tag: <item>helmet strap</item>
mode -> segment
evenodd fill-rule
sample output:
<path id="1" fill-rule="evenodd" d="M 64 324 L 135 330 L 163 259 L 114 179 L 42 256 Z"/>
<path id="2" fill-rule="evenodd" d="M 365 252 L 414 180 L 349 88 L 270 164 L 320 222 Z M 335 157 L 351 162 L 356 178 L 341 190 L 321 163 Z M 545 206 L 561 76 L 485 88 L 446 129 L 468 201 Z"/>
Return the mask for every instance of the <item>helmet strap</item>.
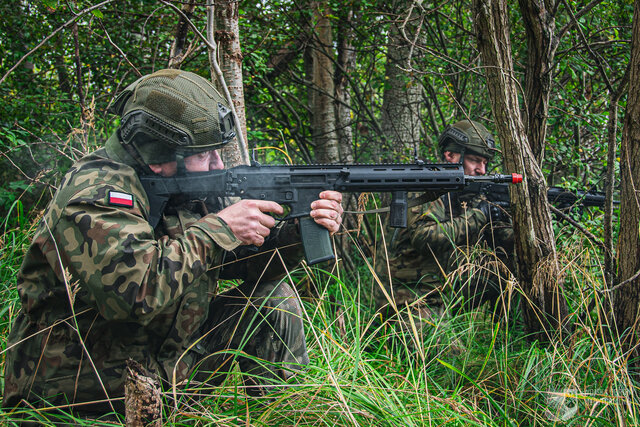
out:
<path id="1" fill-rule="evenodd" d="M 143 159 L 142 156 L 137 148 L 134 144 L 126 143 L 122 142 L 120 145 L 124 148 L 127 153 L 138 163 L 138 165 L 142 170 L 144 174 L 154 175 L 154 173 L 151 169 L 146 163 Z"/>
<path id="2" fill-rule="evenodd" d="M 186 175 L 186 169 L 184 161 L 184 156 L 182 152 L 178 151 L 176 151 L 175 158 L 176 156 L 177 168 L 177 175 Z"/>

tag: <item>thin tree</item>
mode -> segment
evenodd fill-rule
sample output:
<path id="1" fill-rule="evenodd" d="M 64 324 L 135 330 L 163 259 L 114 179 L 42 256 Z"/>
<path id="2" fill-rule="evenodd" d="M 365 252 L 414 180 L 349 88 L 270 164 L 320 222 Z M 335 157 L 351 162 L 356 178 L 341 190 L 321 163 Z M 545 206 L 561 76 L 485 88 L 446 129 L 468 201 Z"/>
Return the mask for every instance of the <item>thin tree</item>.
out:
<path id="1" fill-rule="evenodd" d="M 508 4 L 506 0 L 473 0 L 473 9 L 476 17 L 475 28 L 498 134 L 502 145 L 504 164 L 507 170 L 524 173 L 524 184 L 511 192 L 511 204 L 513 211 L 516 256 L 518 260 L 518 277 L 524 296 L 523 308 L 525 321 L 529 331 L 535 338 L 546 339 L 565 326 L 568 311 L 563 293 L 563 284 L 558 264 L 550 212 L 546 197 L 547 189 L 544 177 L 528 138 L 521 113 L 511 50 Z"/>
<path id="2" fill-rule="evenodd" d="M 247 136 L 243 78 L 242 63 L 243 57 L 240 46 L 239 25 L 239 3 L 234 0 L 216 1 L 215 12 L 215 22 L 216 26 L 215 39 L 219 44 L 220 62 L 223 76 L 229 90 L 240 127 L 236 133 L 242 133 L 242 140 L 248 141 Z M 230 167 L 246 162 L 246 158 L 238 149 L 236 145 L 232 144 L 223 150 L 225 161 Z"/>
<path id="3" fill-rule="evenodd" d="M 352 163 L 354 159 L 353 150 L 353 133 L 351 97 L 349 81 L 349 75 L 355 68 L 357 55 L 353 42 L 355 37 L 354 24 L 354 1 L 344 3 L 342 9 L 336 12 L 342 15 L 338 23 L 338 41 L 337 45 L 338 51 L 336 72 L 334 77 L 335 79 L 336 108 L 336 120 L 339 152 L 341 162 Z"/>
<path id="4" fill-rule="evenodd" d="M 334 163 L 340 160 L 336 130 L 336 120 L 334 98 L 334 71 L 332 27 L 329 17 L 330 9 L 326 1 L 312 1 L 311 5 L 313 13 L 313 34 L 311 54 L 311 73 L 312 89 L 310 93 L 310 106 L 312 117 L 312 137 L 316 160 L 322 163 Z"/>
<path id="5" fill-rule="evenodd" d="M 542 164 L 547 126 L 547 121 L 553 74 L 554 59 L 559 39 L 555 33 L 555 17 L 558 2 L 551 0 L 518 0 L 526 32 L 527 48 L 527 63 L 525 73 L 525 98 L 527 102 L 527 109 L 523 117 L 527 134 L 527 139 L 538 164 Z"/>
<path id="6" fill-rule="evenodd" d="M 226 153 L 232 152 L 227 158 L 229 165 L 232 166 L 239 164 L 248 164 L 249 160 L 246 142 L 242 129 L 246 128 L 240 122 L 234 106 L 235 104 L 224 77 L 217 58 L 218 50 L 216 42 L 214 38 L 214 18 L 215 14 L 213 0 L 207 0 L 207 7 L 206 12 L 207 16 L 206 33 L 206 37 L 199 31 L 197 27 L 185 13 L 179 8 L 173 4 L 165 0 L 159 0 L 165 5 L 176 11 L 181 18 L 188 24 L 199 39 L 202 40 L 207 47 L 209 55 L 209 63 L 211 71 L 212 79 L 218 86 L 221 92 L 233 110 L 236 130 L 236 138 L 237 144 L 229 144 L 226 148 Z"/>
<path id="7" fill-rule="evenodd" d="M 617 248 L 618 260 L 618 284 L 614 289 L 614 307 L 617 326 L 623 348 L 627 353 L 627 359 L 635 367 L 639 366 L 640 354 L 638 343 L 640 338 L 639 329 L 640 285 L 640 238 L 638 232 L 638 224 L 640 224 L 640 201 L 638 195 L 640 179 L 640 2 L 635 2 L 634 7 L 629 78 L 629 89 L 622 136 L 620 165 L 621 183 L 620 230 Z"/>

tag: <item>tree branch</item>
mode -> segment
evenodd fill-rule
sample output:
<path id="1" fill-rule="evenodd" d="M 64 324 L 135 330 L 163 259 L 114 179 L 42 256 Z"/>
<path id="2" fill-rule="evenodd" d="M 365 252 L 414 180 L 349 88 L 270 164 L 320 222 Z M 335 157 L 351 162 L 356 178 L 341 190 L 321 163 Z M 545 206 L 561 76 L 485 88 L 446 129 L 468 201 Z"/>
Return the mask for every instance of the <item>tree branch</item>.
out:
<path id="1" fill-rule="evenodd" d="M 110 3 L 114 2 L 116 0 L 106 0 L 98 4 L 90 7 L 80 12 L 75 16 L 57 29 L 44 39 L 35 47 L 24 55 L 17 63 L 6 72 L 0 80 L 1 85 L 6 79 L 22 62 L 46 43 L 52 38 L 59 32 L 76 22 L 79 18 L 88 13 Z"/>
<path id="2" fill-rule="evenodd" d="M 550 210 L 556 215 L 573 226 L 581 232 L 594 244 L 602 249 L 606 251 L 606 246 L 593 234 L 585 228 L 578 222 L 573 219 L 569 216 L 554 206 L 550 204 Z"/>

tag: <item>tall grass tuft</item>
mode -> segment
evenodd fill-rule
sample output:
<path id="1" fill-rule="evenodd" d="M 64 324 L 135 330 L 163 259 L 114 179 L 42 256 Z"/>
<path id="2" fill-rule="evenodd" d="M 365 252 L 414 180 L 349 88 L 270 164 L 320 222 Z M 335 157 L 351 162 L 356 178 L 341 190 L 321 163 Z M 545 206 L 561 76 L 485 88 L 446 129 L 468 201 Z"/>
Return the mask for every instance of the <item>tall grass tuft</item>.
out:
<path id="1" fill-rule="evenodd" d="M 603 271 L 597 249 L 586 241 L 559 232 L 559 254 L 563 272 L 562 278 L 574 328 L 569 336 L 545 344 L 532 341 L 525 335 L 518 304 L 522 295 L 514 278 L 508 278 L 503 285 L 505 297 L 494 306 L 487 304 L 471 310 L 462 310 L 455 297 L 447 299 L 444 305 L 427 318 L 411 320 L 410 316 L 381 317 L 370 302 L 371 283 L 377 286 L 363 260 L 354 259 L 362 268 L 355 273 L 348 273 L 338 264 L 327 270 L 304 267 L 290 272 L 288 279 L 296 284 L 304 304 L 310 365 L 285 384 L 279 384 L 263 397 L 249 397 L 242 376 L 236 365 L 221 386 L 199 391 L 199 399 L 194 398 L 194 384 L 179 385 L 175 400 L 170 386 L 165 391 L 164 421 L 166 425 L 270 426 L 275 425 L 376 426 L 475 425 L 481 426 L 632 425 L 640 424 L 640 410 L 637 383 L 627 372 L 625 356 L 616 341 L 617 334 L 611 320 L 611 300 L 603 285 Z M 14 278 L 33 229 L 30 224 L 22 228 L 4 229 L 0 249 L 2 284 L 2 333 L 6 340 L 9 324 L 18 306 Z M 67 409 L 30 410 L 28 417 L 45 425 L 74 422 L 80 425 L 96 425 L 96 421 L 75 420 Z M 10 424 L 17 419 L 17 413 L 4 411 L 0 415 L 4 423 Z M 469 268 L 476 257 L 487 255 L 480 250 L 468 254 Z M 121 425 L 123 420 L 117 419 L 102 425 Z"/>

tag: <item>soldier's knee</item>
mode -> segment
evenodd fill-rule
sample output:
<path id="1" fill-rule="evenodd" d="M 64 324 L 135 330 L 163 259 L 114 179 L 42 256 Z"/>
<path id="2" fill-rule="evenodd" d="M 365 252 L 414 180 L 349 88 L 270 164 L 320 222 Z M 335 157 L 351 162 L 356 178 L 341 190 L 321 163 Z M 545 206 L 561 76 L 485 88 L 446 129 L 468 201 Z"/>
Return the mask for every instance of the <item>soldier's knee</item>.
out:
<path id="1" fill-rule="evenodd" d="M 288 282 L 281 281 L 276 283 L 274 287 L 274 294 L 281 298 L 289 298 L 297 301 L 296 295 L 292 287 Z"/>
<path id="2" fill-rule="evenodd" d="M 259 285 L 255 295 L 260 302 L 260 306 L 271 311 L 273 316 L 280 317 L 287 317 L 292 315 L 297 318 L 302 318 L 302 307 L 296 293 L 289 283 L 285 282 L 267 282 Z"/>

